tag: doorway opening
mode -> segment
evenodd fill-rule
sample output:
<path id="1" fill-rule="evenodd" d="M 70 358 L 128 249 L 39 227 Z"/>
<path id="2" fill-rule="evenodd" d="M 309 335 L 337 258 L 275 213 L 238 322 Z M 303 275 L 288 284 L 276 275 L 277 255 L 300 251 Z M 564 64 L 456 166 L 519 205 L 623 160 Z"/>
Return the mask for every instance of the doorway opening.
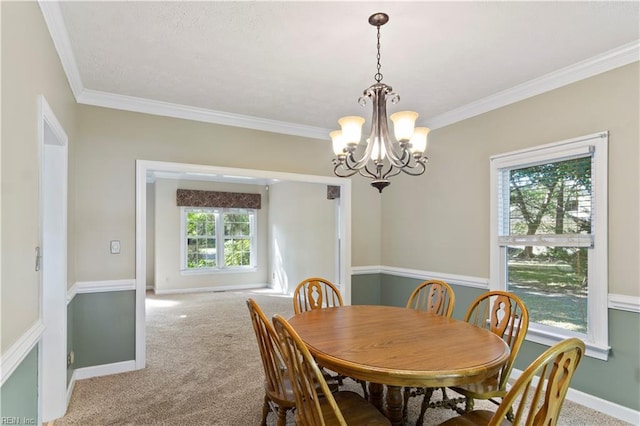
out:
<path id="1" fill-rule="evenodd" d="M 41 316 L 45 329 L 39 347 L 39 376 L 40 384 L 39 403 L 42 423 L 64 416 L 67 406 L 67 323 L 66 295 L 67 291 L 67 198 L 68 166 L 68 137 L 44 97 L 40 96 L 38 100 L 39 106 L 38 141 L 40 159 L 40 236 L 41 246 L 36 249 L 36 269 L 40 268 Z"/>
<path id="2" fill-rule="evenodd" d="M 260 170 L 229 168 L 213 166 L 142 160 L 136 160 L 136 167 L 136 336 L 135 340 L 136 350 L 136 369 L 144 368 L 146 363 L 145 310 L 147 267 L 147 177 L 154 173 L 183 174 L 187 176 L 209 176 L 214 180 L 215 176 L 224 177 L 232 177 L 259 182 L 285 182 L 314 183 L 340 187 L 340 200 L 337 204 L 339 219 L 337 223 L 337 251 L 339 258 L 336 262 L 338 283 L 344 299 L 345 304 L 350 304 L 351 282 L 351 231 L 350 227 L 351 219 L 351 181 L 343 178 L 289 173 Z"/>

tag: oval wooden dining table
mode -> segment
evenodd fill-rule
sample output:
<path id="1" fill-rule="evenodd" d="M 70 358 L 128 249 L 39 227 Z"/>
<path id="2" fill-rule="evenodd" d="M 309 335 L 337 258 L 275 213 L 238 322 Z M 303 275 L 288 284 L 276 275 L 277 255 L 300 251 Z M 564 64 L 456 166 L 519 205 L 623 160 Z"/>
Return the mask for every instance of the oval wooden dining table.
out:
<path id="1" fill-rule="evenodd" d="M 403 424 L 401 387 L 444 387 L 476 382 L 496 374 L 509 357 L 510 351 L 508 345 L 497 335 L 463 321 L 406 308 L 372 305 L 355 305 L 312 310 L 295 315 L 288 320 L 320 365 L 343 375 L 369 382 L 370 401 L 384 412 L 394 426 Z M 383 384 L 387 387 L 385 408 L 383 408 Z"/>

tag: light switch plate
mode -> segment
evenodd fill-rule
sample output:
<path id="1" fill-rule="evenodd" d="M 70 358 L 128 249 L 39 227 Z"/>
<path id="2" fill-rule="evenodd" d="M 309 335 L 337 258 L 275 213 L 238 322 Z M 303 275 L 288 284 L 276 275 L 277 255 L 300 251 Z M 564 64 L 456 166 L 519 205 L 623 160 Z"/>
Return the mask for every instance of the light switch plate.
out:
<path id="1" fill-rule="evenodd" d="M 120 252 L 120 241 L 118 240 L 111 240 L 110 243 L 110 250 L 111 254 L 119 254 Z"/>

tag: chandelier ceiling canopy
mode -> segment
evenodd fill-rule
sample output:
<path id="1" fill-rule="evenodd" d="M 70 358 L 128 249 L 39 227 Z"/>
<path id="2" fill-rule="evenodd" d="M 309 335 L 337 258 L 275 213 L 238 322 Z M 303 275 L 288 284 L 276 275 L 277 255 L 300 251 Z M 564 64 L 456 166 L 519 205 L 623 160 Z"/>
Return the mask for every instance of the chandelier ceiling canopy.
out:
<path id="1" fill-rule="evenodd" d="M 397 175 L 401 172 L 414 176 L 425 173 L 427 158 L 424 154 L 427 144 L 428 128 L 414 126 L 419 113 L 411 111 L 402 111 L 391 114 L 390 118 L 394 124 L 395 141 L 390 138 L 386 107 L 388 99 L 395 105 L 401 99 L 393 90 L 391 86 L 382 83 L 380 45 L 380 27 L 388 22 L 389 18 L 386 13 L 375 13 L 369 17 L 369 23 L 377 28 L 377 71 L 374 77 L 376 82 L 364 91 L 358 101 L 363 107 L 370 101 L 373 108 L 370 132 L 365 141 L 361 141 L 362 129 L 365 119 L 357 116 L 346 116 L 337 121 L 342 129 L 330 132 L 335 156 L 333 161 L 335 174 L 340 177 L 349 177 L 357 173 L 372 180 L 371 185 L 381 191 L 390 184 L 389 178 Z"/>

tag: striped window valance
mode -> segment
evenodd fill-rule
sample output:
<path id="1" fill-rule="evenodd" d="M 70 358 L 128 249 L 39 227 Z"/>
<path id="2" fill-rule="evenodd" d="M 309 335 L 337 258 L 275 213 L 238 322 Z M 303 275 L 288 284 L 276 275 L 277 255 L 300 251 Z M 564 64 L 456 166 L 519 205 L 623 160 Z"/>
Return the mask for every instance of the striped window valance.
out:
<path id="1" fill-rule="evenodd" d="M 230 208 L 236 208 L 261 209 L 261 195 L 256 193 L 246 193 L 226 192 L 210 191 L 179 189 L 177 191 L 177 206 L 192 207 L 207 207 Z"/>

